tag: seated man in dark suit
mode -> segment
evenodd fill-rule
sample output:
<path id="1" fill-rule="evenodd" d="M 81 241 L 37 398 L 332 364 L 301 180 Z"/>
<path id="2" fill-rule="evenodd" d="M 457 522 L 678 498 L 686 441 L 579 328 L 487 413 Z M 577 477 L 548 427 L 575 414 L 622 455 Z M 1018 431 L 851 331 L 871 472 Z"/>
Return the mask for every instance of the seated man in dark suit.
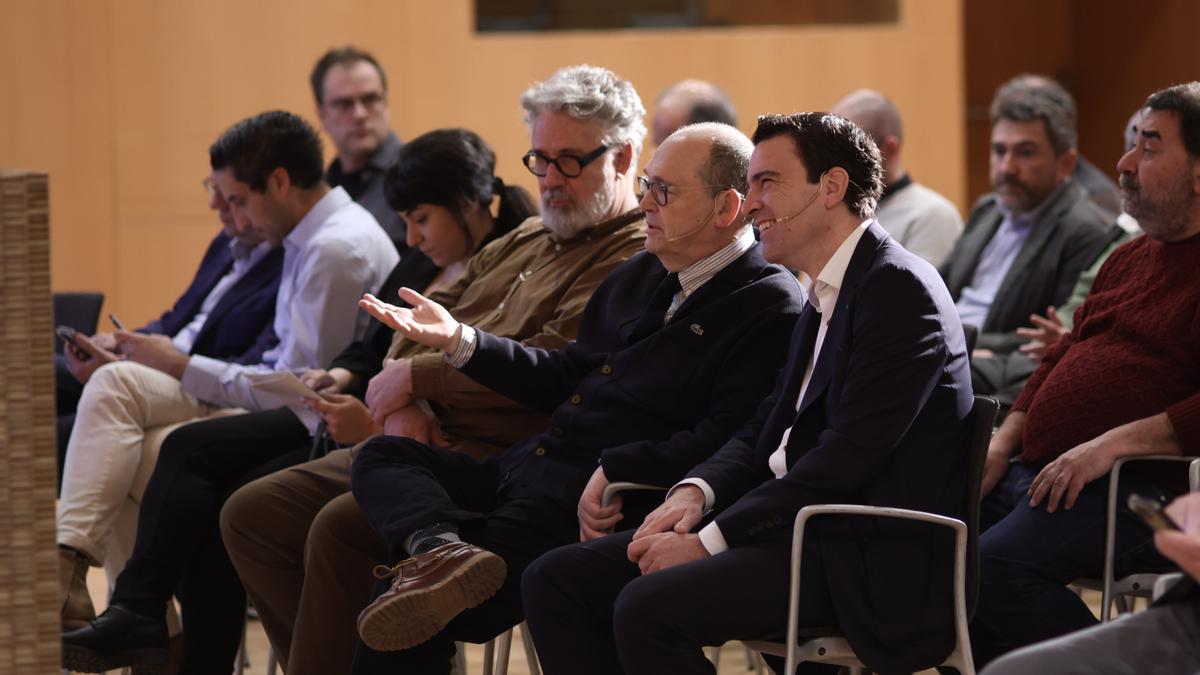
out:
<path id="1" fill-rule="evenodd" d="M 552 414 L 549 431 L 511 446 L 498 461 L 481 462 L 402 438 L 384 437 L 366 443 L 356 459 L 352 475 L 353 493 L 368 521 L 386 544 L 392 569 L 379 597 L 359 616 L 358 631 L 367 647 L 359 650 L 354 672 L 447 673 L 455 640 L 483 641 L 521 621 L 520 582 L 524 567 L 543 552 L 574 540 L 593 526 L 610 527 L 583 516 L 609 481 L 632 480 L 670 486 L 752 415 L 778 369 L 803 298 L 797 281 L 783 268 L 767 264 L 740 212 L 751 143 L 734 127 L 707 122 L 679 130 L 661 145 L 639 182 L 647 223 L 646 252 L 635 256 L 608 277 L 589 301 L 576 339 L 563 352 L 534 349 L 459 324 L 443 308 L 409 291 L 401 294 L 415 309 L 402 311 L 369 299 L 367 308 L 414 340 L 439 347 L 469 376 L 529 406 Z M 627 511 L 621 524 L 635 525 L 641 514 Z"/>
<path id="2" fill-rule="evenodd" d="M 807 305 L 796 327 L 787 362 L 773 392 L 750 423 L 725 440 L 717 453 L 691 470 L 638 530 L 551 551 L 528 568 L 524 581 L 527 618 L 546 673 L 712 673 L 701 647 L 736 639 L 779 636 L 787 613 L 792 523 L 801 507 L 825 503 L 864 503 L 959 515 L 964 497 L 966 419 L 972 406 L 965 341 L 950 298 L 934 268 L 893 241 L 872 215 L 883 186 L 879 152 L 867 134 L 846 119 L 824 113 L 760 116 L 750 168 L 747 209 L 760 228 L 765 255 L 816 279 Z M 858 519 L 812 534 L 803 557 L 800 618 L 803 626 L 837 626 L 872 671 L 909 671 L 950 652 L 954 639 L 949 617 L 925 608 L 950 605 L 951 542 L 919 525 Z M 704 513 L 714 510 L 717 516 L 696 533 Z"/>
<path id="3" fill-rule="evenodd" d="M 972 209 L 964 233 L 940 268 L 964 324 L 975 326 L 980 331 L 972 364 L 975 393 L 995 393 L 1004 357 L 1025 341 L 1014 331 L 1028 324 L 1030 315 L 1065 302 L 1078 278 L 1117 235 L 1114 216 L 1109 216 L 1088 199 L 1087 192 L 1072 178 L 1077 156 L 1073 113 L 1062 100 L 1036 87 L 1001 88 L 992 104 L 991 180 L 995 191 L 981 198 Z"/>
<path id="4" fill-rule="evenodd" d="M 1200 455 L 1200 276 L 1195 265 L 1200 251 L 1200 83 L 1194 82 L 1158 91 L 1147 99 L 1147 111 L 1139 123 L 1137 144 L 1118 161 L 1125 211 L 1137 219 L 1145 234 L 1113 251 L 1099 272 L 1070 332 L 1048 351 L 990 442 L 983 491 L 979 607 L 970 631 L 977 662 L 982 664 L 1007 651 L 1097 624 L 1088 606 L 1066 585 L 1076 579 L 1102 576 L 1110 470 L 1120 457 L 1153 454 Z M 1150 547 L 1150 533 L 1128 509 L 1119 510 L 1116 519 L 1115 574 L 1120 577 L 1135 571 L 1155 571 L 1168 565 Z M 1179 477 L 1144 464 L 1133 464 L 1121 474 L 1117 503 L 1121 505 L 1131 492 L 1165 501 L 1187 486 Z"/>
<path id="5" fill-rule="evenodd" d="M 179 351 L 186 354 L 197 354 L 238 363 L 257 363 L 264 352 L 278 343 L 273 328 L 275 301 L 283 259 L 283 248 L 270 246 L 252 227 L 235 223 L 229 205 L 209 181 L 205 180 L 210 209 L 217 211 L 222 229 L 210 244 L 191 283 L 169 310 L 136 331 L 168 336 Z M 56 358 L 56 402 L 58 417 L 58 454 L 60 473 L 83 386 L 98 367 L 109 362 L 104 351 L 96 350 L 97 357 L 65 344 L 62 356 Z M 110 333 L 98 333 L 89 337 L 77 337 L 82 344 L 91 344 L 118 353 L 115 337 Z"/>

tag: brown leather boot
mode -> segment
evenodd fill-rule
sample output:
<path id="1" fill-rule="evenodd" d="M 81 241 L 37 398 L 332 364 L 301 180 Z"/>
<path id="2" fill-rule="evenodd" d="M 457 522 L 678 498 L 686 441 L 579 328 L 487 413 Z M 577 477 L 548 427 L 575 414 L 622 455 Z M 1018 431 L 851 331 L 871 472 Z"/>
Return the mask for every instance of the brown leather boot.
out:
<path id="1" fill-rule="evenodd" d="M 86 578 L 89 564 L 86 556 L 68 547 L 59 547 L 59 565 L 60 595 L 64 600 L 62 608 L 62 628 L 64 632 L 87 626 L 95 617 L 95 612 L 86 583 Z"/>

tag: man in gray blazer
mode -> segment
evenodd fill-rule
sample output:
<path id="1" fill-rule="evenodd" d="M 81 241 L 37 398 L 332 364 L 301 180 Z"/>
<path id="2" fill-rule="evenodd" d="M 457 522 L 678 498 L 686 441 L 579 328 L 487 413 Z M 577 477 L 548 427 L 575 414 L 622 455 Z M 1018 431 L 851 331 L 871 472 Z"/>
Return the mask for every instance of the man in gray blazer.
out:
<path id="1" fill-rule="evenodd" d="M 1079 276 L 1118 234 L 1109 216 L 1095 206 L 1083 188 L 1071 179 L 1078 158 L 1072 113 L 1056 98 L 1029 87 L 1006 91 L 1002 88 L 991 106 L 992 134 L 990 169 L 993 190 L 973 206 L 964 233 L 940 268 L 964 324 L 975 328 L 979 335 L 972 366 L 975 393 L 989 394 L 995 390 L 995 382 L 985 375 L 995 363 L 1025 340 L 1014 331 L 1029 322 L 1030 315 L 1064 303 Z"/>

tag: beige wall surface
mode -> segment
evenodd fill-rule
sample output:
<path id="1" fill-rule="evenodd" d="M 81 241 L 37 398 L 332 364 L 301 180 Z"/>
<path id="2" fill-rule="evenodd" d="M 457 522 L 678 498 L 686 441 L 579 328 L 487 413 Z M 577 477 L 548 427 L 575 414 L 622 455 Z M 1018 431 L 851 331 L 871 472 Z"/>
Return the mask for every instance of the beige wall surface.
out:
<path id="1" fill-rule="evenodd" d="M 725 88 L 738 106 L 743 130 L 751 131 L 756 113 L 826 108 L 849 89 L 867 85 L 890 93 L 905 116 L 908 165 L 916 178 L 965 205 L 963 107 L 962 8 L 960 0 L 902 0 L 898 25 L 799 27 L 476 35 L 470 0 L 350 0 L 335 3 L 311 0 L 212 0 L 200 4 L 175 0 L 0 0 L 0 96 L 0 166 L 42 169 L 50 172 L 53 286 L 57 290 L 102 290 L 108 307 L 131 325 L 145 322 L 173 300 L 186 284 L 218 222 L 208 211 L 199 180 L 208 172 L 206 148 L 231 122 L 266 109 L 285 108 L 316 120 L 306 79 L 313 62 L 328 46 L 351 43 L 373 51 L 389 74 L 392 124 L 403 139 L 440 126 L 464 126 L 479 132 L 498 151 L 500 176 L 533 189 L 535 181 L 518 163 L 528 144 L 517 103 L 521 91 L 559 66 L 582 62 L 606 66 L 633 81 L 651 110 L 654 96 L 668 83 L 687 77 L 710 79 Z"/>

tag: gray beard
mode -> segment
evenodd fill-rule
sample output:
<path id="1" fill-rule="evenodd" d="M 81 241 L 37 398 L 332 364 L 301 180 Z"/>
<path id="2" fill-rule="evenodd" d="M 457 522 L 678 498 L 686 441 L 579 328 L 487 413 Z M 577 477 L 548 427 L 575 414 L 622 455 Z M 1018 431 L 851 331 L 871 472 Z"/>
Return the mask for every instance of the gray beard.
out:
<path id="1" fill-rule="evenodd" d="M 558 239 L 570 239 L 599 223 L 606 218 L 615 200 L 615 184 L 606 183 L 605 187 L 593 194 L 587 202 L 566 208 L 548 206 L 546 194 L 542 195 L 542 222 Z"/>

